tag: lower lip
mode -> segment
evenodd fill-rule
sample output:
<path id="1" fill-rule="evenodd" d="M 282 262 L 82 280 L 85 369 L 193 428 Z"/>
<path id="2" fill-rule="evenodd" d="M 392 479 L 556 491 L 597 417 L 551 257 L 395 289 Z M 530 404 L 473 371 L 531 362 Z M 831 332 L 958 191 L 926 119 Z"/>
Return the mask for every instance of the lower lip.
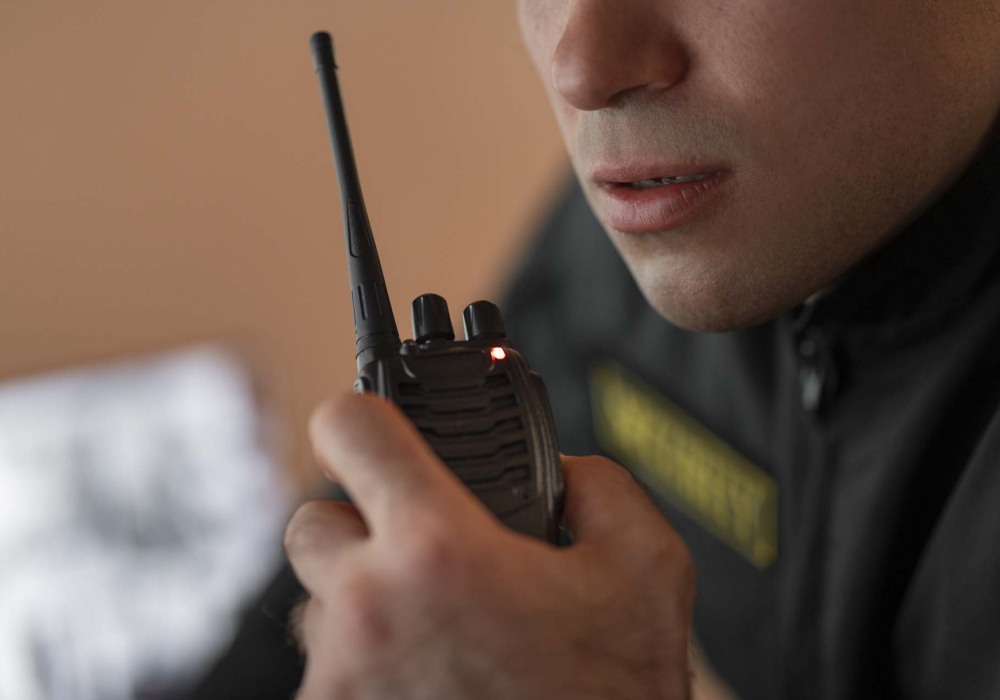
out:
<path id="1" fill-rule="evenodd" d="M 628 185 L 606 183 L 600 186 L 601 200 L 605 220 L 613 229 L 629 233 L 649 233 L 671 230 L 691 221 L 717 201 L 721 194 L 720 187 L 726 180 L 726 173 L 719 172 L 701 181 L 669 185 L 648 189 L 635 189 Z"/>

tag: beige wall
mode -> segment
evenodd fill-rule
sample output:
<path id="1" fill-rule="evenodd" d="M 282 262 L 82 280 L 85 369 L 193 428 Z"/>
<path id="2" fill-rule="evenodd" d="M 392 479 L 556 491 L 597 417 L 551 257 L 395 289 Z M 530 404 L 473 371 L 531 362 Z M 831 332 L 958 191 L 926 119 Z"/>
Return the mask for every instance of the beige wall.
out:
<path id="1" fill-rule="evenodd" d="M 120 357 L 205 339 L 231 341 L 254 357 L 295 431 L 295 474 L 310 484 L 313 472 L 303 440 L 309 410 L 327 393 L 349 387 L 354 375 L 351 318 L 336 181 L 307 41 L 312 30 L 329 29 L 335 36 L 346 101 L 366 195 L 398 319 L 408 336 L 409 299 L 427 290 L 446 295 L 456 316 L 467 301 L 493 294 L 526 240 L 524 234 L 564 171 L 561 145 L 540 85 L 521 50 L 512 2 L 486 0 L 304 0 L 284 3 L 253 0 L 41 2 L 2 0 L 0 15 L 0 378 Z"/>

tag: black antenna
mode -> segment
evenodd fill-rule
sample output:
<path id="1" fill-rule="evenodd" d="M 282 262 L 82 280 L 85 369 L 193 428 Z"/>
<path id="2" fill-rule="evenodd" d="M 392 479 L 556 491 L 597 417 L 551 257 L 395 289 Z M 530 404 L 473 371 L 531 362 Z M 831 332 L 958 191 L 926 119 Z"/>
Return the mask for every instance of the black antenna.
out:
<path id="1" fill-rule="evenodd" d="M 316 32 L 310 39 L 315 69 L 319 76 L 338 176 L 344 215 L 345 237 L 356 334 L 357 363 L 359 368 L 375 360 L 397 353 L 401 345 L 363 197 L 340 92 L 331 36 L 325 32 Z"/>

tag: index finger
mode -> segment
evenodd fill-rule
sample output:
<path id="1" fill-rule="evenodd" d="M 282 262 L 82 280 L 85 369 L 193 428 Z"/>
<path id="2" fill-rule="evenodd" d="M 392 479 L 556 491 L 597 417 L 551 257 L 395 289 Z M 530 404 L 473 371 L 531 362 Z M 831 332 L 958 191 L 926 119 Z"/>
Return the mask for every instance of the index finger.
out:
<path id="1" fill-rule="evenodd" d="M 444 465 L 412 424 L 393 403 L 377 396 L 346 394 L 324 402 L 314 413 L 310 423 L 310 435 L 317 458 L 327 475 L 345 489 L 364 516 L 373 532 L 394 528 L 397 522 L 405 523 L 418 512 L 429 508 L 445 512 L 474 503 L 472 496 Z"/>

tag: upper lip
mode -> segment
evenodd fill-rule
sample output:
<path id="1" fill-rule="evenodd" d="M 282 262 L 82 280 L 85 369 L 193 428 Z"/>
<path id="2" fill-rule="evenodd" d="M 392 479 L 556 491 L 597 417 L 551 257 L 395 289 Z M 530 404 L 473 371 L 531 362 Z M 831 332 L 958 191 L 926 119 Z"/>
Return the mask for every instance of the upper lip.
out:
<path id="1" fill-rule="evenodd" d="M 716 174 L 724 170 L 723 166 L 711 164 L 671 163 L 644 164 L 637 163 L 626 165 L 607 165 L 595 167 L 591 175 L 592 181 L 599 186 L 610 186 L 638 182 L 642 180 L 655 180 L 667 177 L 686 177 Z"/>

